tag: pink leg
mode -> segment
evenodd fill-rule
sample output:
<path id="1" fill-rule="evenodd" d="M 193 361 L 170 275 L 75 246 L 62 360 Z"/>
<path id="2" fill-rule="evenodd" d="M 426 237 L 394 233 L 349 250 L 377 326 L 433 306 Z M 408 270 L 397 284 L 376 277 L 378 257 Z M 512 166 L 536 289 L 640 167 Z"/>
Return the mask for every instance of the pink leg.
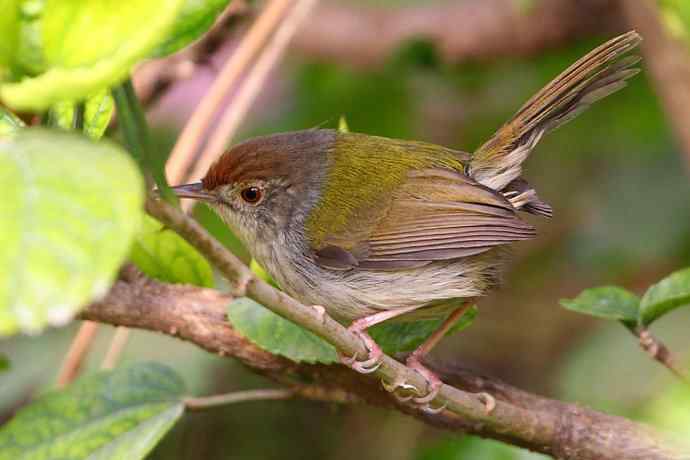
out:
<path id="1" fill-rule="evenodd" d="M 436 396 L 443 382 L 433 372 L 423 365 L 421 361 L 440 341 L 453 326 L 467 311 L 474 304 L 474 299 L 465 302 L 461 307 L 452 312 L 436 331 L 409 356 L 406 362 L 407 366 L 413 368 L 427 380 L 427 394 L 413 399 L 416 403 L 425 405 L 432 401 Z"/>
<path id="2" fill-rule="evenodd" d="M 357 354 L 351 357 L 345 357 L 337 353 L 341 362 L 356 371 L 364 374 L 373 372 L 380 366 L 383 353 L 381 349 L 369 335 L 366 331 L 368 328 L 387 320 L 411 311 L 419 307 L 415 306 L 391 310 L 387 310 L 355 320 L 347 329 L 354 333 L 361 339 L 368 351 L 368 355 L 365 360 L 357 361 Z"/>

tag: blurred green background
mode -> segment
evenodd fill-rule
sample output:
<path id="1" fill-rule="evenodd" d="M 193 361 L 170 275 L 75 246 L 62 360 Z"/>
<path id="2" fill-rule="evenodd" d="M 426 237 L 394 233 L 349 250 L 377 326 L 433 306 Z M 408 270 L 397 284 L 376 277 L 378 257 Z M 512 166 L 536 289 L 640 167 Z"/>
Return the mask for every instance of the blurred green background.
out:
<path id="1" fill-rule="evenodd" d="M 525 166 L 526 178 L 554 208 L 554 219 L 532 219 L 541 237 L 515 246 L 515 258 L 507 272 L 503 289 L 481 301 L 479 316 L 471 328 L 446 339 L 433 356 L 440 362 L 454 362 L 528 390 L 638 419 L 663 423 L 676 394 L 674 379 L 640 350 L 632 336 L 617 323 L 596 320 L 561 308 L 558 301 L 591 286 L 618 284 L 638 293 L 670 272 L 690 265 L 690 187 L 687 166 L 672 137 L 647 76 L 643 73 L 622 91 L 595 105 L 585 114 L 542 141 Z M 385 63 L 367 68 L 356 68 L 291 52 L 271 78 L 236 141 L 255 135 L 318 126 L 336 126 L 339 116 L 346 116 L 351 131 L 434 142 L 471 152 L 529 97 L 565 67 L 607 37 L 600 36 L 549 51 L 528 59 L 506 59 L 456 64 L 441 61 L 431 44 L 420 40 L 404 43 Z M 400 414 L 359 406 L 340 406 L 300 401 L 247 403 L 185 416 L 150 457 L 157 459 L 352 459 L 525 459 L 542 457 L 494 443 L 437 431 Z M 194 346 L 155 334 L 135 330 L 124 357 L 126 361 L 154 359 L 179 370 L 195 395 L 271 385 L 230 360 L 212 356 Z M 59 364 L 76 329 L 75 325 L 36 337 L 18 337 L 0 343 L 0 351 L 14 363 L 10 372 L 0 374 L 0 415 L 4 420 L 33 394 L 52 385 Z M 680 309 L 659 321 L 652 330 L 690 367 L 690 309 Z M 153 119 L 162 162 L 180 128 L 160 107 Z M 96 370 L 113 330 L 105 326 L 109 333 L 100 335 L 87 370 Z M 194 105 L 168 98 L 160 103 L 191 110 Z M 209 225 L 219 231 L 206 211 L 199 211 Z"/>

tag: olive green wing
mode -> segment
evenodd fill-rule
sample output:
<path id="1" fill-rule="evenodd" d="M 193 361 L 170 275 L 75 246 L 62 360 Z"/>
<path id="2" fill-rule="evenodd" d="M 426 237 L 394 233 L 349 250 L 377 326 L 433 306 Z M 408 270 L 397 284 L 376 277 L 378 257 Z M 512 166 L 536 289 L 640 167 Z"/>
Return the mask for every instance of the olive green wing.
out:
<path id="1" fill-rule="evenodd" d="M 518 218 L 512 205 L 500 194 L 479 184 L 462 173 L 441 168 L 432 168 L 410 173 L 407 179 L 393 194 L 392 198 L 385 208 L 364 210 L 369 221 L 374 223 L 368 232 L 361 226 L 325 236 L 321 247 L 313 249 L 317 263 L 324 267 L 337 270 L 346 270 L 354 268 L 381 270 L 399 270 L 421 266 L 437 261 L 452 260 L 479 254 L 497 246 L 535 237 L 535 229 Z"/>

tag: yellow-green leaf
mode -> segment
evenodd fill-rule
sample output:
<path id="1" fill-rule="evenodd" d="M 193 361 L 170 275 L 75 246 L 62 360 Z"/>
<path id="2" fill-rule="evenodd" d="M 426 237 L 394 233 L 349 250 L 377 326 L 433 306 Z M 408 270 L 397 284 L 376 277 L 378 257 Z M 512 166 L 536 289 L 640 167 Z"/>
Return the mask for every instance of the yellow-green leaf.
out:
<path id="1" fill-rule="evenodd" d="M 183 0 L 131 0 L 124 2 L 114 2 L 110 0 L 46 0 L 40 16 L 40 41 L 46 70 L 35 77 L 27 78 L 17 83 L 6 83 L 0 89 L 0 97 L 11 107 L 24 110 L 43 110 L 60 101 L 67 100 L 79 100 L 118 83 L 126 78 L 135 64 L 150 54 L 154 48 L 166 38 L 183 4 Z"/>
<path id="2" fill-rule="evenodd" d="M 0 270 L 3 274 L 0 278 L 0 336 L 18 332 L 38 332 L 48 324 L 63 325 L 86 303 L 105 294 L 129 250 L 130 245 L 141 219 L 143 198 L 143 182 L 137 167 L 126 152 L 108 142 L 94 143 L 85 137 L 61 131 L 48 131 L 37 128 L 26 128 L 9 138 L 0 141 L 0 181 L 4 189 L 0 207 Z"/>
<path id="3" fill-rule="evenodd" d="M 114 109 L 114 101 L 112 96 L 108 90 L 104 89 L 87 99 L 85 103 L 84 114 L 84 123 L 83 130 L 85 134 L 93 139 L 100 139 L 108 126 L 112 117 Z"/>
<path id="4" fill-rule="evenodd" d="M 185 46 L 198 38 L 210 28 L 218 16 L 227 6 L 231 0 L 185 0 L 184 4 L 170 31 L 166 40 L 153 51 L 153 56 L 159 57 L 174 53 Z"/>

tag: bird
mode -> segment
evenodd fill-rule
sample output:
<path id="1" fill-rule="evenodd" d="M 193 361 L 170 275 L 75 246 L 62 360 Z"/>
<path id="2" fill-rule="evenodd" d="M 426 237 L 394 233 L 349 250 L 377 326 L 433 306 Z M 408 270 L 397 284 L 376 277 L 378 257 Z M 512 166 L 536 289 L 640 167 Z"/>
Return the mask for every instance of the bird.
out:
<path id="1" fill-rule="evenodd" d="M 407 358 L 406 364 L 423 375 L 428 387 L 416 390 L 414 401 L 422 406 L 433 400 L 443 382 L 423 364 L 423 359 L 473 303 L 500 285 L 502 270 L 509 256 L 509 245 L 536 237 L 535 227 L 521 218 L 523 213 L 552 217 L 552 209 L 522 176 L 522 164 L 543 136 L 568 122 L 597 101 L 625 87 L 627 80 L 639 72 L 639 57 L 627 54 L 641 42 L 641 36 L 632 30 L 602 44 L 571 65 L 525 103 L 502 127 L 473 153 L 424 142 L 386 138 L 366 134 L 319 128 L 268 135 L 247 140 L 225 151 L 199 182 L 172 187 L 179 197 L 204 201 L 212 207 L 283 290 L 302 303 L 320 308 L 361 338 L 368 352 L 364 357 L 339 355 L 342 363 L 363 374 L 377 369 L 383 353 L 366 329 L 385 321 L 409 321 L 445 317 L 438 329 Z"/>

